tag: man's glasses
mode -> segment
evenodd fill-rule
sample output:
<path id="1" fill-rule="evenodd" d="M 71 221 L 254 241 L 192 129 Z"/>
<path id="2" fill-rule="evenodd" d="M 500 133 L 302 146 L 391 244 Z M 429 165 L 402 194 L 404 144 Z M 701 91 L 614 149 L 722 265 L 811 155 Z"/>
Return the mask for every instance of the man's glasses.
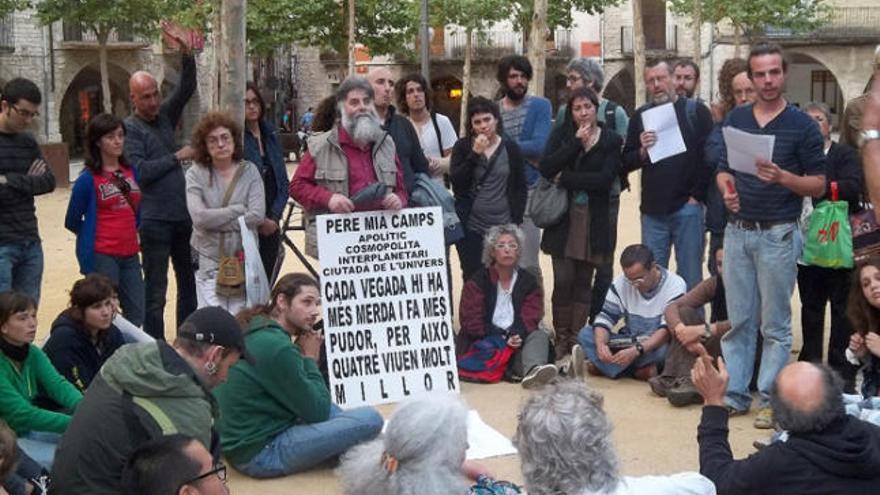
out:
<path id="1" fill-rule="evenodd" d="M 195 484 L 211 476 L 216 475 L 225 486 L 227 479 L 227 475 L 226 466 L 220 462 L 214 469 L 182 483 L 179 485 L 177 492 L 179 492 L 182 487 L 186 485 L 190 485 Z"/>
<path id="2" fill-rule="evenodd" d="M 25 118 L 31 119 L 39 117 L 40 113 L 37 111 L 33 112 L 25 109 L 20 108 L 14 105 L 9 106 L 16 111 L 19 115 Z"/>

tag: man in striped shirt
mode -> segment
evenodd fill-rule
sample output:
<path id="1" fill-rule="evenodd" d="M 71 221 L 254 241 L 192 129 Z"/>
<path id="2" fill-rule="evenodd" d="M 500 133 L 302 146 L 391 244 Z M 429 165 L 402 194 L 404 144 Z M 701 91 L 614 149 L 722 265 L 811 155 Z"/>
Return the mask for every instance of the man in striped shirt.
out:
<path id="1" fill-rule="evenodd" d="M 723 270 L 731 329 L 722 340 L 722 351 L 730 373 L 730 382 L 725 399 L 729 412 L 734 415 L 747 413 L 752 400 L 748 387 L 752 377 L 758 330 L 764 338 L 758 383 L 760 409 L 754 425 L 758 428 L 771 428 L 773 423 L 769 400 L 770 389 L 778 373 L 788 362 L 792 341 L 790 300 L 795 283 L 800 246 L 797 222 L 802 206 L 802 196 L 821 197 L 825 192 L 825 168 L 824 141 L 816 124 L 809 116 L 787 102 L 784 97 L 787 64 L 779 46 L 759 43 L 751 49 L 748 60 L 748 73 L 757 93 L 757 102 L 734 108 L 726 117 L 723 125 L 754 134 L 775 136 L 772 161 L 756 160 L 757 175 L 730 169 L 725 145 L 722 150 L 716 182 L 731 215 L 725 231 Z"/>
<path id="2" fill-rule="evenodd" d="M 32 135 L 25 131 L 37 115 L 41 99 L 40 89 L 32 82 L 22 78 L 16 78 L 7 83 L 0 98 L 0 292 L 12 289 L 27 293 L 38 302 L 43 268 L 43 255 L 35 211 L 34 196 L 52 192 L 55 187 L 55 179 Z"/>

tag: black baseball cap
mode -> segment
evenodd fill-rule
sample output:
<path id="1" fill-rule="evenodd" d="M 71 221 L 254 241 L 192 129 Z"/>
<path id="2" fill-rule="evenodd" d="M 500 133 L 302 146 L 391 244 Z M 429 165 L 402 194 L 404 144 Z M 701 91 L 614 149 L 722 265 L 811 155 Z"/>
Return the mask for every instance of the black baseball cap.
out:
<path id="1" fill-rule="evenodd" d="M 219 307 L 204 307 L 196 310 L 184 321 L 178 329 L 177 337 L 210 344 L 218 345 L 239 351 L 242 359 L 251 364 L 255 363 L 253 356 L 245 348 L 244 335 L 236 319 L 225 310 Z"/>

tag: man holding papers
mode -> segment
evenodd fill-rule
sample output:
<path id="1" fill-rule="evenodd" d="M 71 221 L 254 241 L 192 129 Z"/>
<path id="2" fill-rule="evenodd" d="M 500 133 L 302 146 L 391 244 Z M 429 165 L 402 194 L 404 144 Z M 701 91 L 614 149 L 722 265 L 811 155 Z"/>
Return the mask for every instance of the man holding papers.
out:
<path id="1" fill-rule="evenodd" d="M 711 114 L 705 106 L 692 99 L 679 97 L 676 93 L 670 66 L 666 61 L 654 61 L 647 64 L 644 74 L 645 84 L 651 101 L 637 110 L 629 123 L 624 152 L 624 170 L 629 171 L 641 170 L 641 218 L 642 242 L 652 250 L 658 264 L 668 267 L 671 247 L 675 248 L 677 272 L 685 281 L 689 290 L 697 285 L 702 277 L 704 206 L 711 171 L 704 162 L 704 143 L 712 127 Z"/>
<path id="2" fill-rule="evenodd" d="M 750 51 L 748 74 L 757 92 L 757 102 L 734 108 L 725 119 L 724 145 L 716 181 L 731 216 L 725 231 L 723 269 L 728 310 L 732 327 L 722 340 L 722 351 L 731 377 L 725 401 L 731 415 L 747 413 L 752 399 L 748 387 L 752 377 L 758 328 L 763 336 L 763 347 L 758 382 L 760 411 L 755 421 L 756 428 L 771 428 L 773 423 L 769 402 L 769 392 L 777 374 L 788 362 L 792 339 L 790 300 L 797 275 L 796 259 L 799 255 L 797 221 L 804 196 L 821 197 L 825 189 L 825 156 L 823 150 L 823 140 L 815 121 L 783 98 L 787 66 L 781 48 L 775 45 L 758 44 Z"/>

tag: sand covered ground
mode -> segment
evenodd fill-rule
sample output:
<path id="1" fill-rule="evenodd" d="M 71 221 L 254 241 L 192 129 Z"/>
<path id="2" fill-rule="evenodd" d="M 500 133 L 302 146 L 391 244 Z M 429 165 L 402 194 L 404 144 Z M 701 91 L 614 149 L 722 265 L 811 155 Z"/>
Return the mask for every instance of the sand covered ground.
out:
<path id="1" fill-rule="evenodd" d="M 653 396 L 646 384 L 629 379 L 614 380 L 590 377 L 587 381 L 605 396 L 605 407 L 615 426 L 614 437 L 623 472 L 630 475 L 659 474 L 698 469 L 696 427 L 699 421 L 700 407 L 694 406 L 682 409 L 672 408 L 664 399 Z M 45 256 L 45 265 L 39 321 L 38 343 L 45 339 L 52 321 L 67 304 L 68 290 L 79 275 L 74 251 L 75 237 L 62 226 L 70 192 L 68 188 L 37 198 L 37 209 Z M 484 421 L 505 435 L 511 436 L 515 430 L 517 410 L 528 394 L 518 385 L 503 383 L 495 385 L 477 385 L 464 383 L 461 394 L 471 408 L 478 410 Z M 239 495 L 306 495 L 335 494 L 340 492 L 332 466 L 307 473 L 273 480 L 253 480 L 230 469 L 230 492 Z M 622 247 L 640 240 L 637 184 L 632 191 L 624 193 L 618 229 L 618 255 Z M 754 412 L 748 416 L 733 418 L 730 426 L 732 447 L 736 458 L 753 453 L 752 440 L 765 437 L 765 433 L 752 427 Z M 496 472 L 499 478 L 521 482 L 518 458 L 514 455 L 482 461 Z M 169 273 L 169 303 L 166 309 L 166 332 L 169 337 L 173 336 L 174 277 Z M 800 304 L 795 293 L 792 302 L 793 306 L 794 350 L 800 349 Z M 549 257 L 541 255 L 546 287 L 552 287 L 552 271 Z M 288 251 L 284 266 L 284 272 L 303 270 L 298 260 Z M 454 287 L 461 288 L 458 269 L 454 268 Z M 394 406 L 384 406 L 379 409 L 387 418 Z M 550 292 L 546 296 L 547 315 L 544 320 L 549 323 Z M 303 245 L 301 236 L 294 235 L 294 242 Z M 452 263 L 458 264 L 454 253 Z"/>

